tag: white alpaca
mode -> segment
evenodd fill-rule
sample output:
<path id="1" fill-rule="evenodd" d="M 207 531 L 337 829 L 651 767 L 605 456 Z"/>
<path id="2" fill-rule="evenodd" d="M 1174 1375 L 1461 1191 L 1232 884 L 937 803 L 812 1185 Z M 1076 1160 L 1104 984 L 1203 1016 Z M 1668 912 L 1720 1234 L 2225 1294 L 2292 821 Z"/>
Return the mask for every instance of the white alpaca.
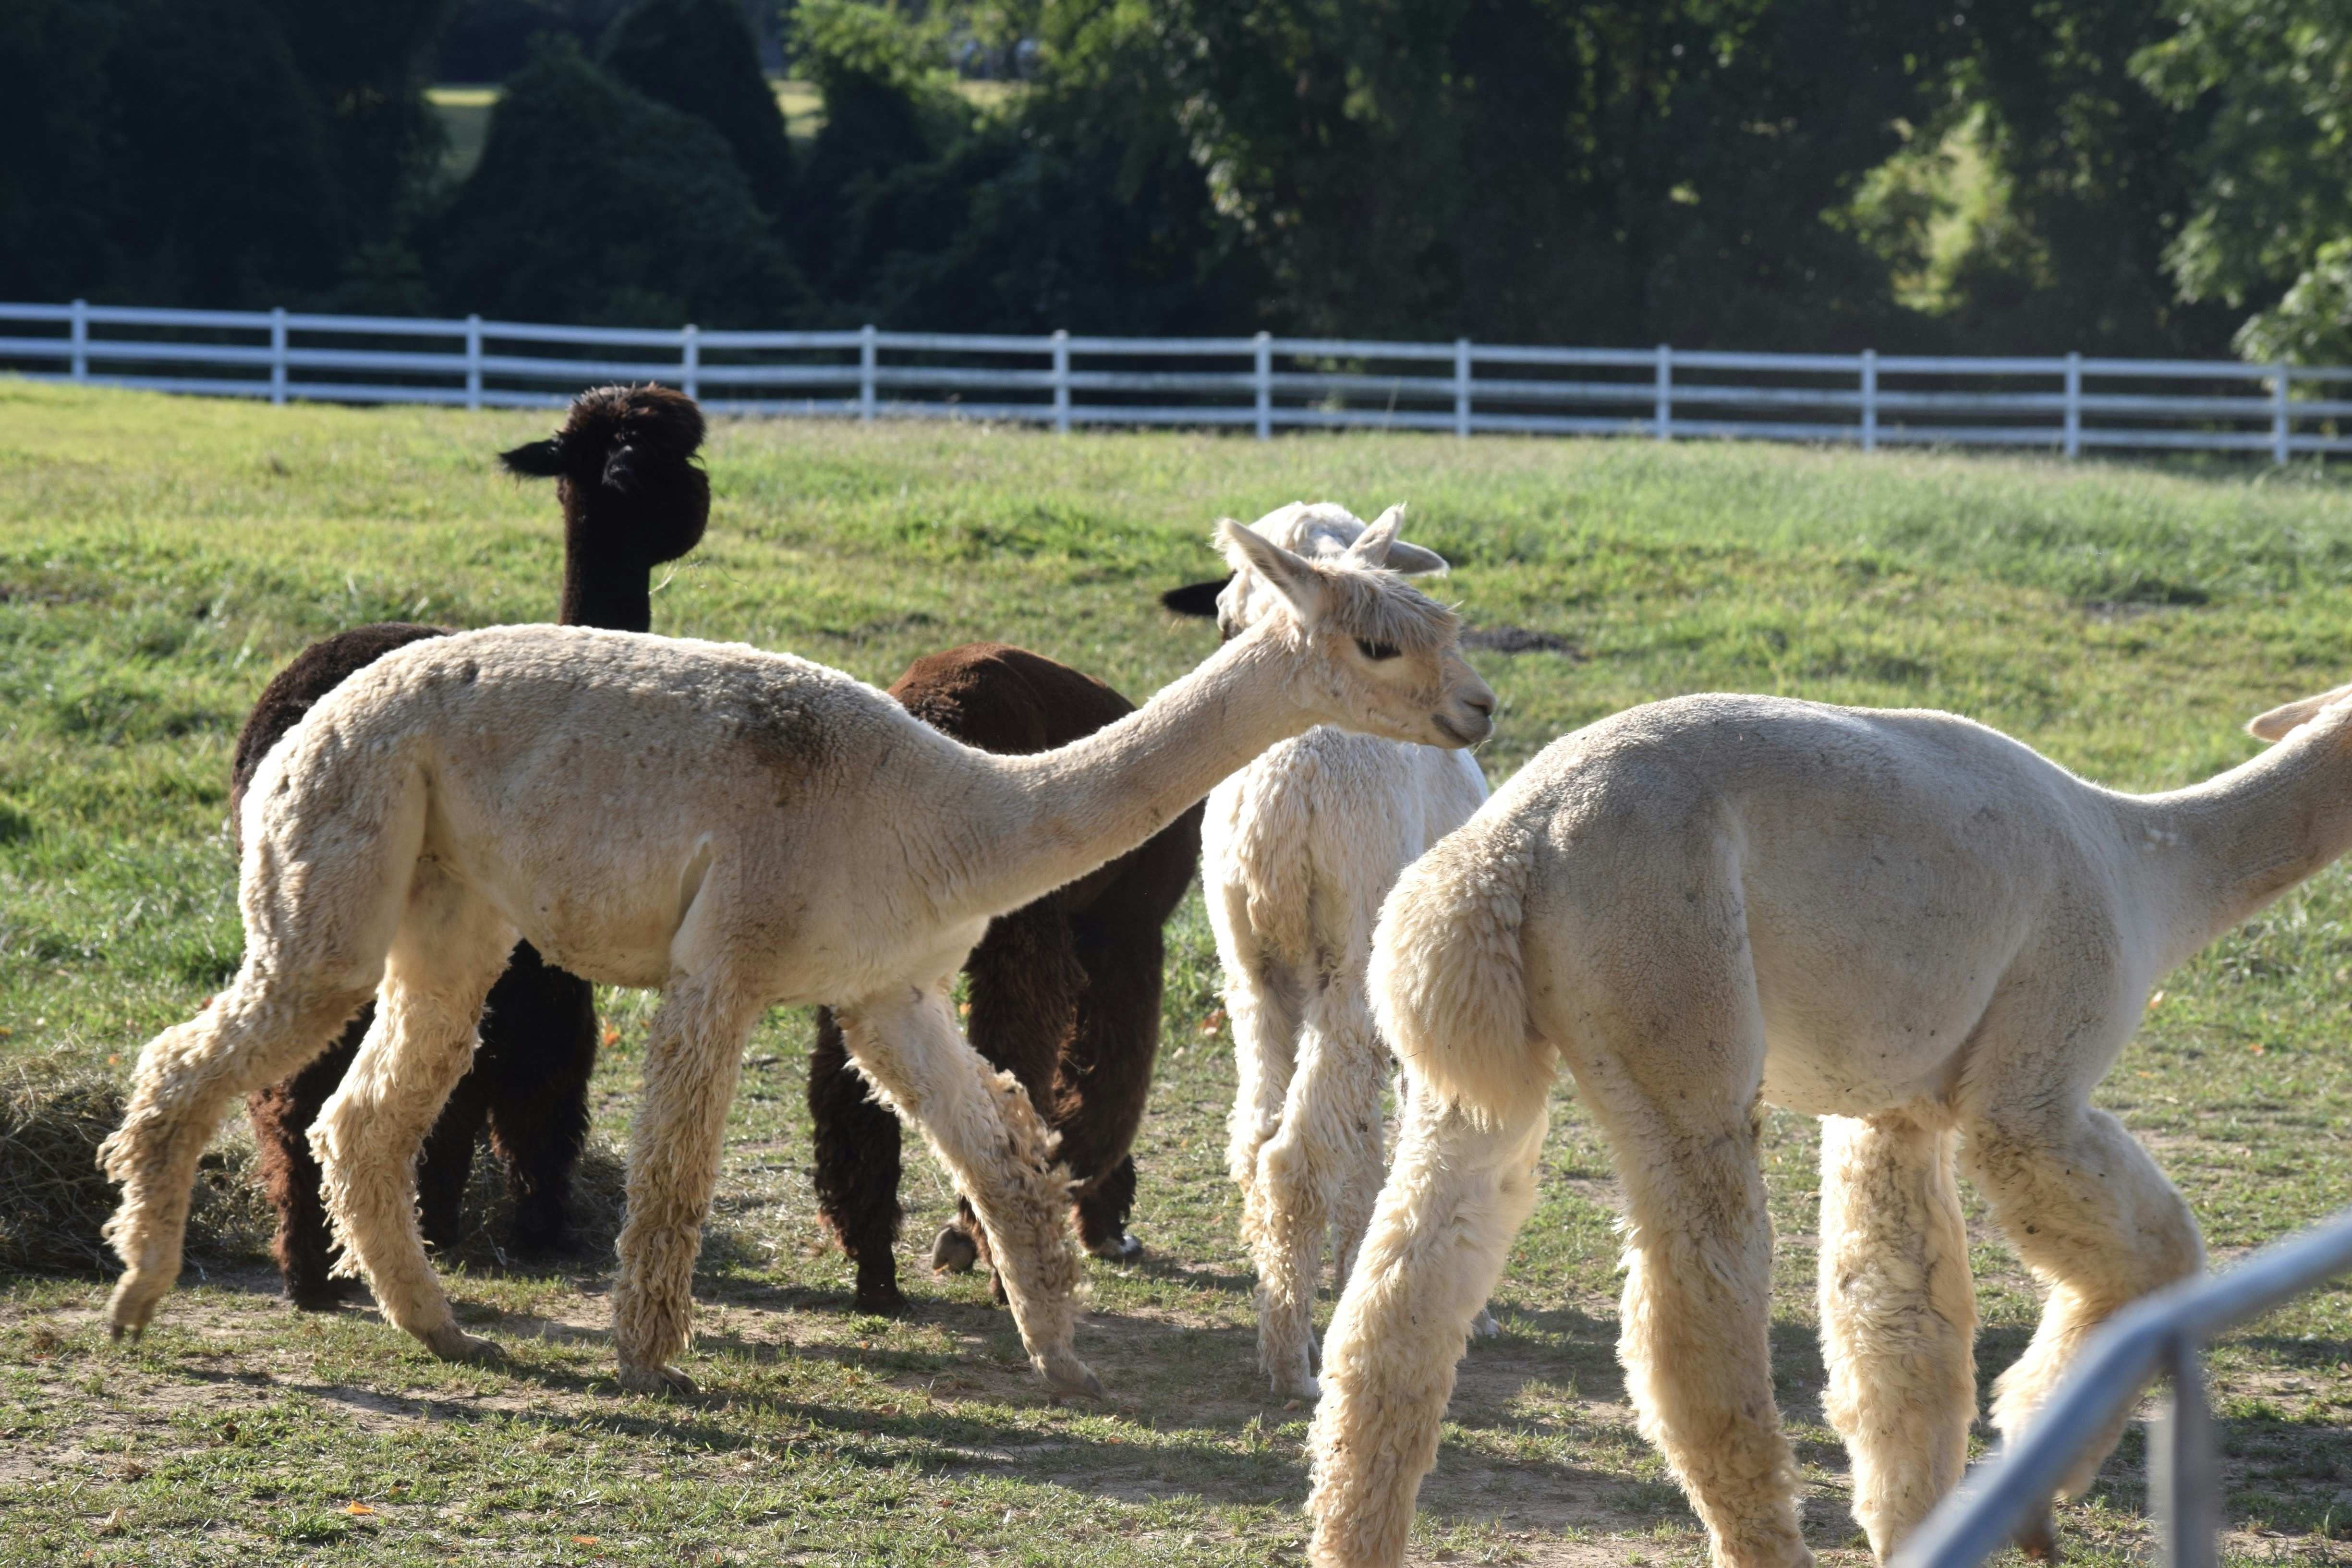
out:
<path id="1" fill-rule="evenodd" d="M 1705 696 L 1640 707 L 1556 742 L 1400 880 L 1382 914 L 1371 970 L 1377 1017 L 1418 1083 L 1357 1269 L 1329 1330 L 1313 1447 L 1317 1563 L 1398 1563 L 1469 1322 L 1528 1212 L 1550 1081 L 1563 1062 L 1612 1142 L 1631 1209 L 1621 1352 L 1640 1421 L 1693 1500 L 1720 1564 L 1764 1568 L 1805 1562 L 1794 1466 L 1773 1405 L 1767 1338 L 1770 1235 L 1755 1144 L 1760 1102 L 1824 1117 L 1819 1275 L 1830 1415 L 1853 1457 L 1854 1512 L 1883 1560 L 1959 1477 L 1974 1408 L 1974 1298 L 1954 1175 L 1955 1146 L 2011 1243 L 2049 1290 L 2036 1338 L 2000 1382 L 1992 1418 L 2011 1438 L 2032 1418 L 2088 1331 L 2128 1300 L 2202 1267 L 2200 1234 L 2172 1184 L 2089 1092 L 2134 1030 L 2150 985 L 2215 937 L 2352 845 L 2351 686 L 2257 719 L 2254 733 L 2287 742 L 2197 787 L 2137 798 L 2096 788 L 1995 731 L 1945 713 L 1849 710 L 1768 698 Z M 2113 1436 L 2065 1479 L 2070 1494 L 2086 1485 Z"/>
<path id="2" fill-rule="evenodd" d="M 389 1319 L 447 1357 L 487 1351 L 457 1328 L 417 1237 L 410 1172 L 420 1139 L 471 1055 L 480 1003 L 520 931 L 552 963 L 603 983 L 661 988 L 634 1138 L 614 1309 L 623 1384 L 635 1390 L 691 1385 L 670 1365 L 688 1342 L 691 1276 L 742 1039 L 772 1004 L 833 1003 L 859 1069 L 929 1140 L 984 1224 L 1032 1363 L 1058 1388 L 1099 1389 L 1070 1343 L 1080 1264 L 1064 1238 L 1068 1177 L 1013 1077 L 989 1071 L 955 1027 L 948 984 L 988 921 L 1134 847 L 1262 748 L 1324 721 L 1462 746 L 1488 732 L 1493 695 L 1458 656 L 1454 616 L 1365 558 L 1309 563 L 1226 522 L 1224 549 L 1280 589 L 1286 605 L 1123 721 L 1058 752 L 1002 757 L 957 744 L 874 689 L 807 661 L 750 648 L 558 627 L 496 627 L 412 645 L 347 679 L 272 751 L 246 798 L 241 897 L 247 946 L 241 972 L 196 1019 L 162 1033 L 142 1053 L 127 1117 L 104 1151 L 124 1197 L 108 1234 L 128 1266 L 109 1309 L 116 1332 L 142 1330 L 176 1275 L 195 1161 L 231 1098 L 302 1066 L 374 992 L 377 1023 L 314 1130 L 336 1228 Z M 1360 643 L 1398 646 L 1402 658 L 1372 659 Z"/>
<path id="3" fill-rule="evenodd" d="M 1243 1226 L 1259 1274 L 1259 1361 L 1280 1395 L 1314 1397 L 1312 1311 L 1327 1230 L 1339 1285 L 1347 1281 L 1382 1173 L 1381 1096 L 1390 1062 L 1372 1024 L 1364 975 L 1381 902 L 1402 868 L 1472 814 L 1487 795 L 1483 774 L 1467 752 L 1401 742 L 1323 726 L 1270 749 L 1209 794 L 1202 832 L 1202 886 L 1222 962 L 1239 1078 L 1230 1124 L 1229 1167 L 1244 1195 Z M 1286 506 L 1251 525 L 1259 535 L 1309 559 L 1342 559 L 1366 531 L 1360 520 L 1328 502 Z M 1280 595 L 1245 569 L 1219 595 L 1219 628 L 1229 638 L 1280 610 Z M 1406 574 L 1443 573 L 1445 563 L 1431 552 L 1397 541 L 1380 563 Z M 1375 534 L 1394 534 L 1402 507 L 1381 518 Z"/>

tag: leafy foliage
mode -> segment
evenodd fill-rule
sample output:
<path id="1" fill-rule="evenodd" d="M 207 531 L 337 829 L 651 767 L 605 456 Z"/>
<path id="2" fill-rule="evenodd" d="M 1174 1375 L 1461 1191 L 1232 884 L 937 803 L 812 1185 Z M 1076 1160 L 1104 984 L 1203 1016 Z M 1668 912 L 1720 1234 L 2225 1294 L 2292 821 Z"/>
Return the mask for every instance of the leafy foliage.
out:
<path id="1" fill-rule="evenodd" d="M 767 325 L 796 319 L 806 308 L 805 288 L 721 137 L 707 121 L 654 102 L 590 65 L 569 37 L 543 37 L 530 65 L 513 79 L 493 118 L 481 164 L 455 200 L 429 247 L 434 284 L 444 298 L 466 301 L 471 309 L 523 319 L 666 325 L 691 319 L 712 325 Z"/>
<path id="2" fill-rule="evenodd" d="M 739 0 L 639 0 L 616 18 L 602 45 L 599 62 L 612 76 L 652 100 L 707 121 L 723 136 L 760 208 L 776 219 L 791 211 L 795 174 L 782 113 L 760 68 L 756 46 Z"/>
<path id="3" fill-rule="evenodd" d="M 2190 214 L 2167 257 L 2184 297 L 2259 307 L 2239 330 L 2238 342 L 2252 358 L 2342 362 L 2352 352 L 2352 7 L 2335 0 L 2188 0 L 2178 34 L 2140 52 L 2134 69 L 2173 112 L 2204 127 L 2188 159 L 2198 174 Z"/>

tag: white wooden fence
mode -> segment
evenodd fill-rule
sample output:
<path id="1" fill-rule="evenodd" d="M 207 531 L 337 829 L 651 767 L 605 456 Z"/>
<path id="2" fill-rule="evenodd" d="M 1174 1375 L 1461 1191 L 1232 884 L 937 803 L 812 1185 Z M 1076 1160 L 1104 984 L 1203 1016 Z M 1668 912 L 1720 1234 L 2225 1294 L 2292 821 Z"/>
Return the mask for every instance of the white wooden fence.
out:
<path id="1" fill-rule="evenodd" d="M 556 405 L 587 384 L 653 380 L 680 386 L 715 412 L 877 417 L 950 416 L 1075 425 L 1250 426 L 1262 440 L 1278 427 L 1370 427 L 1477 433 L 1575 434 L 1923 445 L 1989 445 L 2053 449 L 2071 458 L 2090 448 L 2245 451 L 2273 459 L 2352 450 L 2352 400 L 2334 395 L 2352 368 L 2250 364 L 2231 361 L 1765 353 L 1379 342 L 1271 337 L 1162 339 L 890 332 L 611 329 L 492 321 L 113 307 L 0 302 L 0 372 L 185 394 L 365 403 L 419 402 L 477 407 Z"/>

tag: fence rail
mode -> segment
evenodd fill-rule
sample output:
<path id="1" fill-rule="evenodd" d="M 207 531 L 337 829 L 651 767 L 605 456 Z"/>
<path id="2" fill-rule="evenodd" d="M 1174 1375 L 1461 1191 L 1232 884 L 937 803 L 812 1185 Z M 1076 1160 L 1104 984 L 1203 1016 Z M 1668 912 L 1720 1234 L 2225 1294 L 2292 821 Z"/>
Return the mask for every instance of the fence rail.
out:
<path id="1" fill-rule="evenodd" d="M 678 385 L 717 412 L 874 417 L 960 416 L 1073 425 L 1246 426 L 1262 440 L 1280 427 L 1378 427 L 1454 432 L 1774 439 L 1859 445 L 1988 445 L 2049 448 L 2072 458 L 2092 448 L 2244 451 L 2274 460 L 2352 451 L 2352 395 L 2333 395 L 2352 368 L 2115 358 L 1765 353 L 1271 337 L 1166 339 L 839 331 L 775 331 L 580 327 L 493 321 L 102 306 L 0 303 L 0 372 L 184 394 L 361 403 L 421 403 L 475 407 L 558 405 L 584 385 L 622 379 Z"/>
<path id="2" fill-rule="evenodd" d="M 2149 1495 L 2163 1522 L 2166 1568 L 2214 1568 L 2221 1508 L 2218 1456 L 2201 1365 L 2201 1348 L 2214 1336 L 2352 1269 L 2352 1208 L 2318 1226 L 2253 1254 L 2226 1271 L 2156 1292 L 2117 1313 L 2079 1351 L 2063 1382 L 2021 1439 L 1981 1465 L 1897 1551 L 1891 1568 L 1975 1568 L 2021 1529 L 2044 1517 L 2056 1484 L 2087 1447 L 2129 1413 L 2154 1375 L 2168 1374 L 2171 1386 L 2165 1416 L 2149 1433 Z"/>

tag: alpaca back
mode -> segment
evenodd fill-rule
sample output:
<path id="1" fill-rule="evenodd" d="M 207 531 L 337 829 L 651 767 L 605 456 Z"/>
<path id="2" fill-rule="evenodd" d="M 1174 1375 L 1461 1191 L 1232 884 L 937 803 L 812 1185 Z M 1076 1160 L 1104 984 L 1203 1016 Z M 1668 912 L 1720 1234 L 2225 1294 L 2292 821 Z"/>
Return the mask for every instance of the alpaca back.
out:
<path id="1" fill-rule="evenodd" d="M 1255 953 L 1302 972 L 1311 968 L 1334 976 L 1356 968 L 1350 948 L 1368 941 L 1382 898 L 1403 868 L 1474 813 L 1486 794 L 1484 778 L 1468 754 L 1358 735 L 1324 725 L 1274 747 L 1218 786 L 1209 797 L 1202 834 L 1203 880 L 1228 966 Z M 1246 930 L 1225 931 L 1227 900 L 1214 896 L 1219 889 L 1237 891 Z"/>

